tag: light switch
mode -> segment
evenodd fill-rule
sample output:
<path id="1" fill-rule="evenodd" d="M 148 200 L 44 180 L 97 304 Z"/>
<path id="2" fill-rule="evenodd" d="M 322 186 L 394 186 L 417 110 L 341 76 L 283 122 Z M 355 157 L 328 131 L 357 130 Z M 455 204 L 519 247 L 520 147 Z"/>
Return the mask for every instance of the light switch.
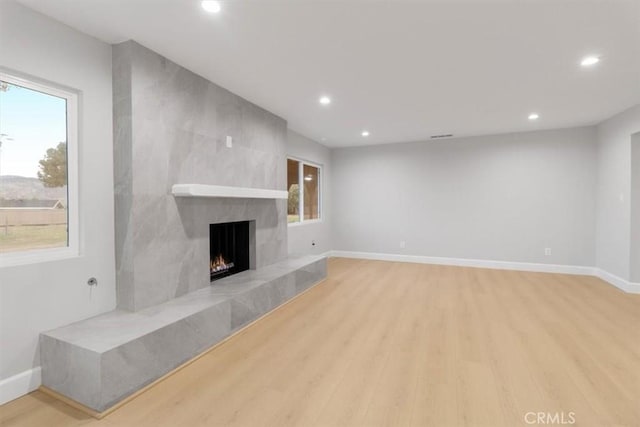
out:
<path id="1" fill-rule="evenodd" d="M 232 148 L 233 140 L 231 136 L 226 136 L 226 147 L 228 148 Z"/>

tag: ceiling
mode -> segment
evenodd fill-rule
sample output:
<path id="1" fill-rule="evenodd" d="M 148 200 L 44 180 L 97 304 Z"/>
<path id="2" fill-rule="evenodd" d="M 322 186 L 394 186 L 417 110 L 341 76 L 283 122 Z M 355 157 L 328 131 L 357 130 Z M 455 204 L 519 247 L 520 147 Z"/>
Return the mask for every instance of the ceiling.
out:
<path id="1" fill-rule="evenodd" d="M 423 140 L 434 134 L 477 135 L 594 124 L 640 102 L 640 1 L 628 0 L 492 0 L 369 1 L 365 0 L 226 0 L 220 14 L 205 14 L 198 0 L 21 0 L 23 4 L 111 44 L 132 39 L 253 102 L 287 119 L 291 129 L 330 146 L 352 146 Z M 589 54 L 601 55 L 602 61 L 592 68 L 579 67 L 580 58 Z M 327 107 L 318 104 L 320 95 L 329 95 L 333 102 Z M 541 115 L 537 122 L 526 119 L 534 111 Z M 365 128 L 371 133 L 366 139 L 360 135 Z"/>

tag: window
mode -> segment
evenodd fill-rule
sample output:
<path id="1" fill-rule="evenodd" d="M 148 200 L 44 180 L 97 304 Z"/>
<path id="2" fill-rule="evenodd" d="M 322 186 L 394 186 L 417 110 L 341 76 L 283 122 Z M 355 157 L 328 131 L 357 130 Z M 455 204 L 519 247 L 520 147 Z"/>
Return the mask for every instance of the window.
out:
<path id="1" fill-rule="evenodd" d="M 319 166 L 295 159 L 289 158 L 287 162 L 288 190 L 289 194 L 288 205 L 288 223 L 302 223 L 306 221 L 312 221 L 321 219 L 321 170 Z"/>
<path id="2" fill-rule="evenodd" d="M 0 253 L 3 263 L 15 256 L 70 253 L 77 250 L 77 203 L 76 192 L 77 106 L 77 94 L 13 76 L 0 73 Z"/>

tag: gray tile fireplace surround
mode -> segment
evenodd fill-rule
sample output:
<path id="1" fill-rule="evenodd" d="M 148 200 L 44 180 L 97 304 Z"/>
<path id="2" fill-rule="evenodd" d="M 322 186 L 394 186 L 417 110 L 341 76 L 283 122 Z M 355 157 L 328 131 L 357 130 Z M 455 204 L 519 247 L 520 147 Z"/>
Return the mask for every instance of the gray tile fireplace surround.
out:
<path id="1" fill-rule="evenodd" d="M 41 334 L 42 385 L 100 413 L 184 363 L 234 332 L 300 293 L 326 277 L 326 258 L 315 256 L 294 257 L 256 270 L 249 270 L 214 282 L 211 286 L 194 291 L 164 303 L 135 312 L 117 310 Z"/>

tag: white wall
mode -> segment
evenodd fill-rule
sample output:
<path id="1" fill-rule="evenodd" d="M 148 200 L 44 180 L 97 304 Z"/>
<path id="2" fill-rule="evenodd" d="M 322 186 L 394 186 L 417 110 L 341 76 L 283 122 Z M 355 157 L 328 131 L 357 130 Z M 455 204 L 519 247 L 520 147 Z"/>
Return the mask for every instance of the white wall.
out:
<path id="1" fill-rule="evenodd" d="M 57 327 L 115 308 L 113 193 L 111 54 L 110 46 L 12 2 L 0 2 L 0 66 L 81 91 L 80 100 L 80 134 L 79 163 L 81 234 L 81 256 L 59 261 L 4 268 L 0 269 L 0 402 L 13 397 L 25 388 L 39 385 L 38 370 L 34 370 L 35 377 L 30 378 L 30 369 L 40 366 L 37 348 L 39 332 Z M 92 275 L 98 279 L 99 285 L 92 291 L 85 283 Z"/>
<path id="2" fill-rule="evenodd" d="M 623 112 L 597 125 L 598 156 L 597 172 L 597 232 L 596 245 L 597 249 L 596 262 L 597 267 L 626 280 L 630 279 L 630 230 L 631 212 L 630 204 L 631 192 L 631 134 L 640 131 L 640 105 Z"/>
<path id="3" fill-rule="evenodd" d="M 581 128 L 356 148 L 332 150 L 332 191 L 333 249 L 349 251 L 584 266 L 593 266 L 595 259 L 595 186 L 596 152 L 595 127 Z M 544 248 L 552 248 L 552 256 L 545 256 Z M 406 241 L 406 248 L 400 248 L 400 241 Z"/>
<path id="4" fill-rule="evenodd" d="M 631 189 L 631 245 L 630 252 L 631 266 L 630 282 L 640 283 L 640 132 L 631 135 L 631 166 L 632 170 Z"/>
<path id="5" fill-rule="evenodd" d="M 305 223 L 288 226 L 288 249 L 290 254 L 321 254 L 332 249 L 331 234 L 331 189 L 329 183 L 331 172 L 331 158 L 330 149 L 293 131 L 287 130 L 287 155 L 314 163 L 322 166 L 322 221 L 315 223 Z M 314 241 L 316 246 L 311 246 Z"/>

